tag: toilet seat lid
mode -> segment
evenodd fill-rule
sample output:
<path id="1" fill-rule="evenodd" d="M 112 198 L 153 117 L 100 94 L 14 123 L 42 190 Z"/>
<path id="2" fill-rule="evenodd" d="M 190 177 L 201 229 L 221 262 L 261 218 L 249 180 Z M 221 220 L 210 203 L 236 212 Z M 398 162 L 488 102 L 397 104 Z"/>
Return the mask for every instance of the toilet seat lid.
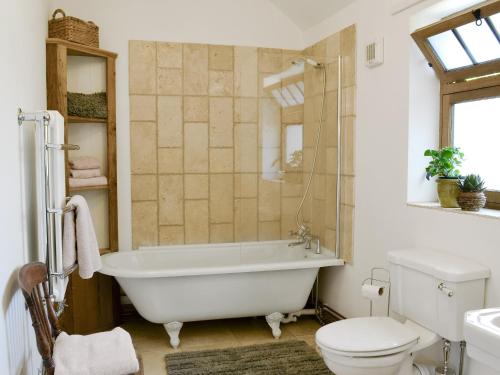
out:
<path id="1" fill-rule="evenodd" d="M 404 350 L 418 341 L 419 337 L 418 333 L 397 321 L 391 318 L 385 317 L 371 317 L 367 318 L 355 318 L 342 320 L 334 323 L 329 324 L 319 329 L 316 334 L 316 341 L 318 345 L 336 351 L 348 354 L 369 356 L 393 353 Z"/>

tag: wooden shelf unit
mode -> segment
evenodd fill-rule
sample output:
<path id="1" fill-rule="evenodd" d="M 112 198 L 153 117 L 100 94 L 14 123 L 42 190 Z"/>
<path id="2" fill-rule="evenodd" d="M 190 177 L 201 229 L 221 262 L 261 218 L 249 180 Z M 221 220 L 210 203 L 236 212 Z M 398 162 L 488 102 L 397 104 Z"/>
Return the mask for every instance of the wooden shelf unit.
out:
<path id="1" fill-rule="evenodd" d="M 117 251 L 118 247 L 117 179 L 116 158 L 116 92 L 115 73 L 116 53 L 92 47 L 77 44 L 60 39 L 48 38 L 46 42 L 46 71 L 47 93 L 47 106 L 49 110 L 57 110 L 65 118 L 65 143 L 68 143 L 69 126 L 73 127 L 79 124 L 99 124 L 106 126 L 107 164 L 107 172 L 108 185 L 77 188 L 69 188 L 68 182 L 69 166 L 66 162 L 66 189 L 69 195 L 77 192 L 99 190 L 107 191 L 108 209 L 108 248 L 101 249 L 101 254 Z M 63 329 L 69 333 L 86 334 L 110 329 L 117 325 L 119 313 L 119 289 L 116 283 L 111 277 L 96 273 L 92 279 L 84 280 L 78 276 L 78 272 L 74 272 L 71 276 L 66 295 L 67 306 L 62 316 Z M 103 119 L 68 116 L 67 96 L 68 80 L 68 56 L 82 56 L 103 58 L 106 62 L 106 84 L 108 117 Z M 68 160 L 68 152 L 65 159 Z"/>
<path id="2" fill-rule="evenodd" d="M 76 123 L 81 123 L 94 124 L 92 123 L 99 124 L 105 124 L 109 121 L 107 119 L 95 118 L 90 118 L 74 116 L 68 116 L 67 121 L 69 124 Z"/>
<path id="3" fill-rule="evenodd" d="M 77 187 L 70 187 L 68 191 L 71 193 L 75 192 L 84 191 L 104 190 L 108 190 L 110 189 L 109 185 L 101 185 L 97 186 L 93 186 Z"/>

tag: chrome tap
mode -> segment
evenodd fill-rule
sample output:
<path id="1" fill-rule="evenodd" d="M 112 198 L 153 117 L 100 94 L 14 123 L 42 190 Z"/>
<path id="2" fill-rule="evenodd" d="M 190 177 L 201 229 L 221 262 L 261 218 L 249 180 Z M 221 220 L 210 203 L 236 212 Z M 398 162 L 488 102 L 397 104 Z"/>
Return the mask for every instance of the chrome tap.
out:
<path id="1" fill-rule="evenodd" d="M 308 250 L 309 249 L 311 249 L 311 243 L 313 239 L 310 228 L 308 226 L 302 225 L 301 225 L 299 229 L 296 231 L 291 230 L 290 233 L 289 231 L 290 236 L 295 236 L 297 239 L 297 241 L 289 243 L 288 247 L 296 246 L 304 244 L 304 248 Z"/>

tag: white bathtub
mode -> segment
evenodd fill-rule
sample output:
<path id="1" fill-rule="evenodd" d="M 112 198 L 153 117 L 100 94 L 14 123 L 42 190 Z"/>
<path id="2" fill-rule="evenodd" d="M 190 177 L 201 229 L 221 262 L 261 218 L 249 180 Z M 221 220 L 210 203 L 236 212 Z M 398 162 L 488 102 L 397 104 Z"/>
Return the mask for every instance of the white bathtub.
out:
<path id="1" fill-rule="evenodd" d="M 173 347 L 178 347 L 179 341 L 178 336 L 183 322 L 240 317 L 259 316 L 265 315 L 275 337 L 279 337 L 281 333 L 279 325 L 285 313 L 292 313 L 304 308 L 320 267 L 344 265 L 343 260 L 336 259 L 333 253 L 323 249 L 321 254 L 315 254 L 314 250 L 304 250 L 304 246 L 288 247 L 289 241 L 268 241 L 262 242 L 173 246 L 142 248 L 137 251 L 118 252 L 102 256 L 103 266 L 101 272 L 115 277 L 141 316 L 152 322 L 164 324 Z"/>

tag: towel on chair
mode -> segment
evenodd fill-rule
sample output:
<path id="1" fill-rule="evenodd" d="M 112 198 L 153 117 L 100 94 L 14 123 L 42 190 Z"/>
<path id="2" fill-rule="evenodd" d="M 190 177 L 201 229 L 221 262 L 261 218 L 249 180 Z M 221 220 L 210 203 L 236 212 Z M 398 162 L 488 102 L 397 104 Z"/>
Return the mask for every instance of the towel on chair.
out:
<path id="1" fill-rule="evenodd" d="M 78 263 L 79 269 L 79 275 L 84 279 L 88 279 L 92 277 L 94 272 L 98 271 L 102 266 L 98 244 L 89 208 L 85 199 L 81 196 L 75 194 L 68 203 L 68 207 L 73 205 L 74 209 L 69 211 L 64 214 L 63 242 L 63 265 L 64 269 L 70 268 L 76 263 Z"/>
<path id="2" fill-rule="evenodd" d="M 111 331 L 98 333 L 84 336 L 78 335 L 69 335 L 63 332 L 58 336 L 55 342 L 53 356 L 55 367 L 55 375 L 123 375 L 136 373 L 139 369 L 139 365 L 129 332 L 117 327 Z"/>

